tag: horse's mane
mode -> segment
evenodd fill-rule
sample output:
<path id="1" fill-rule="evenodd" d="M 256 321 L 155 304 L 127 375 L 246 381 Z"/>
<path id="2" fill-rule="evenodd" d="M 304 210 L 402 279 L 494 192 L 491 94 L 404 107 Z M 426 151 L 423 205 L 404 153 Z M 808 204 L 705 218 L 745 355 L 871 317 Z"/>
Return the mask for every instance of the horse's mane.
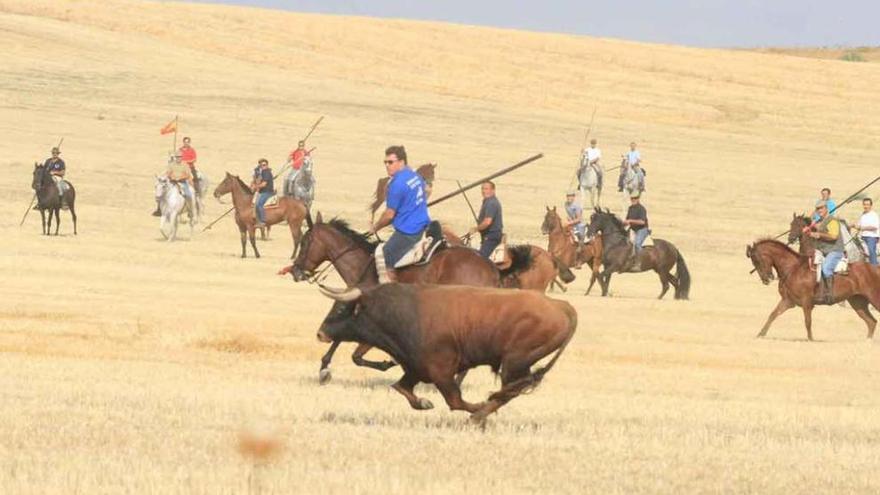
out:
<path id="1" fill-rule="evenodd" d="M 789 245 L 776 239 L 772 237 L 765 237 L 759 239 L 754 242 L 753 246 L 756 247 L 760 244 L 770 243 L 778 245 L 784 248 L 793 254 L 800 256 L 800 254 L 792 249 Z"/>
<path id="2" fill-rule="evenodd" d="M 501 271 L 501 276 L 503 277 L 511 274 L 525 271 L 531 268 L 533 261 L 531 253 L 531 246 L 526 244 L 514 246 L 508 248 L 511 256 L 511 265 L 506 269 Z"/>
<path id="3" fill-rule="evenodd" d="M 609 218 L 612 223 L 621 233 L 625 232 L 625 228 L 622 221 L 613 213 L 606 211 L 598 210 L 599 215 L 603 215 Z"/>
<path id="4" fill-rule="evenodd" d="M 243 188 L 246 193 L 251 193 L 250 186 L 249 186 L 238 176 L 231 176 L 233 177 L 238 181 L 239 185 Z"/>
<path id="5" fill-rule="evenodd" d="M 378 242 L 372 240 L 368 234 L 365 234 L 354 231 L 345 220 L 338 218 L 334 218 L 328 222 L 328 225 L 363 249 L 369 253 L 373 253 L 378 245 Z"/>

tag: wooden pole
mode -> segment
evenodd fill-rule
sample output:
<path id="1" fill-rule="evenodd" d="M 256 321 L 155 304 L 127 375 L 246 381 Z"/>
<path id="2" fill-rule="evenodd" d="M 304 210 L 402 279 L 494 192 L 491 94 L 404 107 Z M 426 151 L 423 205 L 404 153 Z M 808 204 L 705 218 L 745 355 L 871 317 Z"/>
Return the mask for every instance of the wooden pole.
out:
<path id="1" fill-rule="evenodd" d="M 504 175 L 539 159 L 543 157 L 543 154 L 538 154 L 511 166 L 505 168 L 471 183 L 464 187 L 459 187 L 459 189 L 434 200 L 429 202 L 427 206 L 433 206 L 475 187 L 476 187 L 485 182 Z"/>

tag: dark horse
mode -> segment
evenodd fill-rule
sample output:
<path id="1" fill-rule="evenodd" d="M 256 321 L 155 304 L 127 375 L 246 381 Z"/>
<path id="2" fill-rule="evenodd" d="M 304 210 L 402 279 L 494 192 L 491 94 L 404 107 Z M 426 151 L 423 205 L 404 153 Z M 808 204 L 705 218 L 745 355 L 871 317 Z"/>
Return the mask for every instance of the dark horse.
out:
<path id="1" fill-rule="evenodd" d="M 369 207 L 371 215 L 371 224 L 374 223 L 374 216 L 379 207 L 385 202 L 387 190 L 387 186 L 390 179 L 388 176 L 378 179 L 372 202 Z M 435 179 L 435 169 L 438 164 L 429 163 L 420 166 L 416 169 L 416 173 L 422 177 L 426 185 L 426 193 L 430 196 L 430 190 Z"/>
<path id="2" fill-rule="evenodd" d="M 636 273 L 653 270 L 659 275 L 662 286 L 658 299 L 662 299 L 672 284 L 675 290 L 675 299 L 688 299 L 691 282 L 690 274 L 684 259 L 678 249 L 670 242 L 660 239 L 654 239 L 654 245 L 642 248 L 635 263 L 631 262 L 631 257 L 634 247 L 629 240 L 622 222 L 612 213 L 597 208 L 591 217 L 588 233 L 589 237 L 602 233 L 603 247 L 603 270 L 599 280 L 603 296 L 607 295 L 612 273 Z M 676 267 L 676 275 L 671 274 L 672 267 Z"/>
<path id="3" fill-rule="evenodd" d="M 37 208 L 41 212 L 43 235 L 50 235 L 53 213 L 56 220 L 55 236 L 59 234 L 60 220 L 60 209 L 65 208 L 69 209 L 72 218 L 75 236 L 77 232 L 77 216 L 75 212 L 75 190 L 72 183 L 67 182 L 68 187 L 62 198 L 57 186 L 48 170 L 45 166 L 35 163 L 33 174 L 32 186 L 37 198 Z M 45 215 L 48 209 L 48 221 Z"/>
<path id="4" fill-rule="evenodd" d="M 280 274 L 292 273 L 294 280 L 303 281 L 311 278 L 322 263 L 330 262 L 349 287 L 370 287 L 378 284 L 374 253 L 378 243 L 364 235 L 353 231 L 344 220 L 336 219 L 324 223 L 319 212 L 312 223 L 308 217 L 309 230 L 303 236 L 301 248 L 293 264 L 282 270 Z M 493 287 L 500 286 L 502 277 L 514 271 L 522 270 L 523 266 L 512 266 L 502 273 L 489 261 L 481 257 L 478 252 L 470 248 L 453 246 L 438 251 L 427 264 L 411 266 L 396 270 L 397 281 L 401 283 L 446 284 Z M 351 356 L 356 365 L 384 371 L 395 365 L 392 361 L 376 362 L 363 359 L 364 354 L 372 347 L 361 343 Z M 335 341 L 321 360 L 320 383 L 326 383 L 331 377 L 329 365 L 340 342 Z M 522 262 L 527 263 L 529 257 L 523 257 Z"/>
<path id="5" fill-rule="evenodd" d="M 795 306 L 802 306 L 808 341 L 813 339 L 811 325 L 811 314 L 814 306 L 820 303 L 815 300 L 816 274 L 810 266 L 810 258 L 799 254 L 780 241 L 772 239 L 764 239 L 747 246 L 746 255 L 751 261 L 763 284 L 768 286 L 778 273 L 779 284 L 778 288 L 781 298 L 756 337 L 764 337 L 773 321 L 782 313 Z M 839 274 L 834 277 L 833 287 L 834 303 L 846 300 L 867 325 L 868 329 L 867 337 L 872 339 L 876 325 L 876 321 L 868 309 L 868 303 L 880 310 L 880 273 L 870 263 L 856 262 L 850 264 L 848 275 Z"/>

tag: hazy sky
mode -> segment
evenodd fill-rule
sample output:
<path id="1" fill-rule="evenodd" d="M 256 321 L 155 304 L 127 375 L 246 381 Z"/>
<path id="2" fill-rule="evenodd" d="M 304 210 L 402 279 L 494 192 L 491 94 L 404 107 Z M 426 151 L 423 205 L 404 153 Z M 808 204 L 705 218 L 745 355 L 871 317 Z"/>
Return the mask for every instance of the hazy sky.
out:
<path id="1" fill-rule="evenodd" d="M 880 45 L 880 0 L 433 0 L 192 0 L 202 2 L 246 5 L 309 12 L 433 20 L 543 31 L 560 32 L 699 46 L 731 47 L 790 46 Z"/>

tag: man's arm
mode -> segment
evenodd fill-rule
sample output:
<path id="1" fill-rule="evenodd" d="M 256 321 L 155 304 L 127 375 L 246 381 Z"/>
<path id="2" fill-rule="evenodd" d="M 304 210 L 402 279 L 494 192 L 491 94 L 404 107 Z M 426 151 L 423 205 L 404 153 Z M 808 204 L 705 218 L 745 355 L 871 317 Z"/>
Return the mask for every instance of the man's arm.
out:
<path id="1" fill-rule="evenodd" d="M 481 232 L 487 229 L 491 226 L 493 218 L 488 216 L 482 220 L 479 224 L 475 226 L 470 229 L 471 232 Z"/>
<path id="2" fill-rule="evenodd" d="M 370 230 L 371 234 L 374 234 L 383 228 L 391 224 L 396 214 L 395 210 L 391 208 L 386 208 L 376 223 L 372 226 Z"/>

